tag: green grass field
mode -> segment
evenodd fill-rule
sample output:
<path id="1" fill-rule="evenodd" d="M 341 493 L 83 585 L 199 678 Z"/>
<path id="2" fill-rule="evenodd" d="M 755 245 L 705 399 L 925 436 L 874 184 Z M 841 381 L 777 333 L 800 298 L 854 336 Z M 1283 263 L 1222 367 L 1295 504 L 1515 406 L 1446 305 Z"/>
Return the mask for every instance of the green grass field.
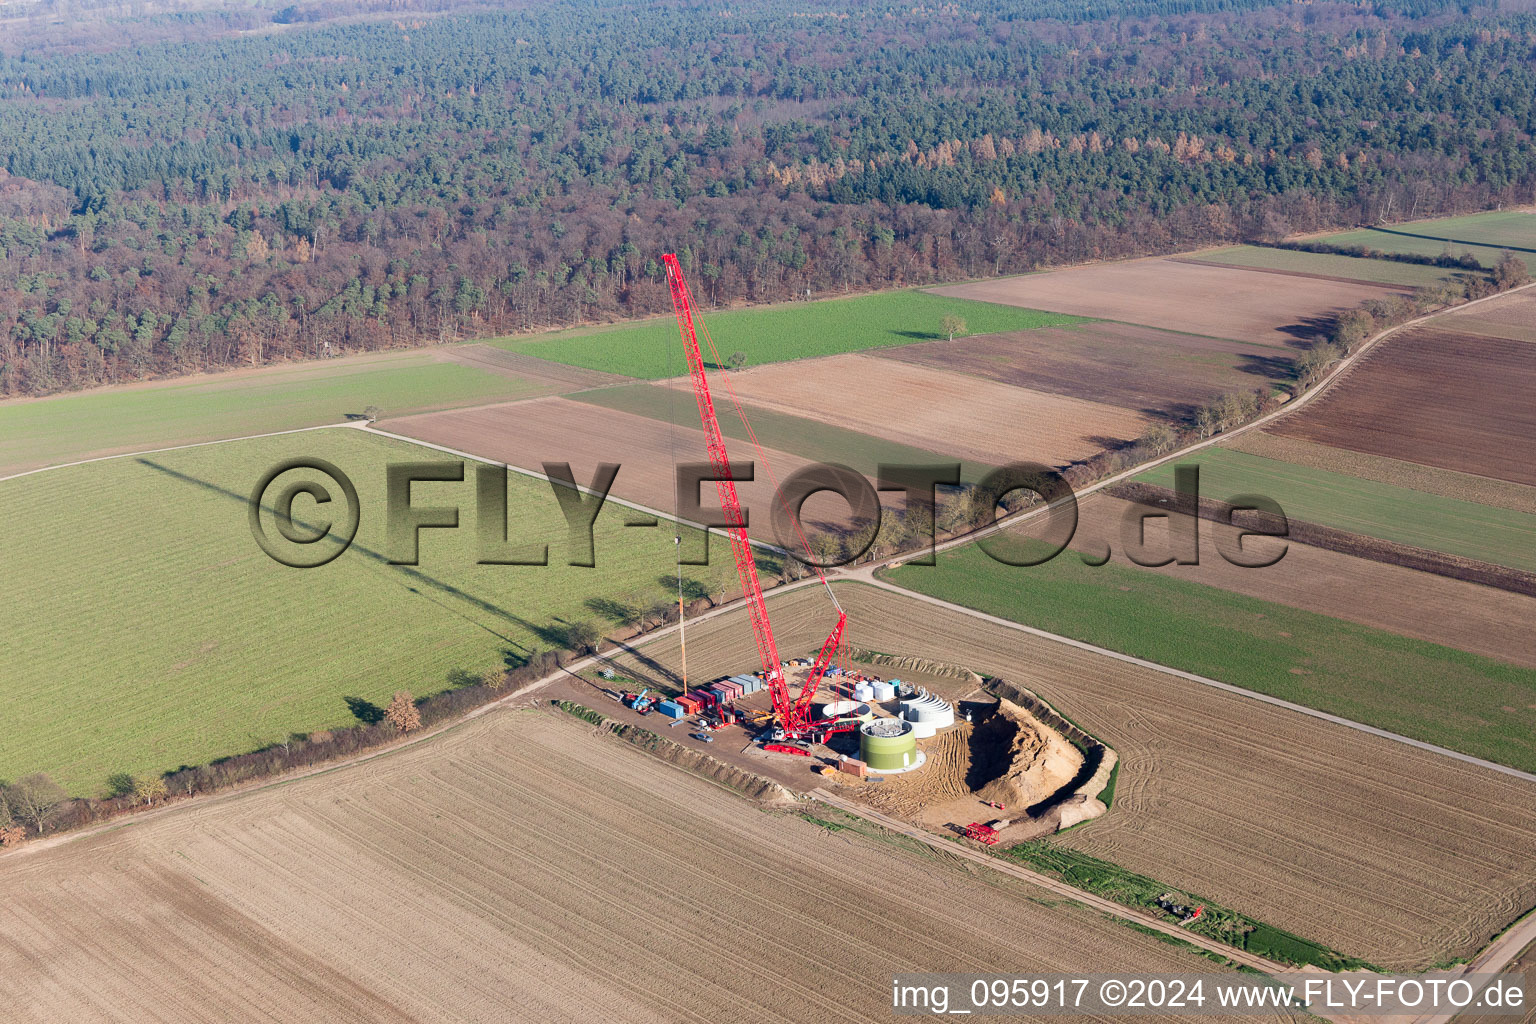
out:
<path id="1" fill-rule="evenodd" d="M 1313 253 L 1260 246 L 1239 245 L 1201 252 L 1188 257 L 1203 262 L 1332 276 L 1364 282 L 1413 286 L 1437 286 L 1451 280 L 1459 272 L 1433 267 L 1376 259 L 1366 259 L 1327 253 Z"/>
<path id="2" fill-rule="evenodd" d="M 542 392 L 537 386 L 470 367 L 438 361 L 432 353 L 420 352 L 343 361 L 301 364 L 261 371 L 66 395 L 39 400 L 17 400 L 0 403 L 0 474 L 116 451 L 136 450 L 339 422 L 373 404 L 388 414 L 526 397 Z"/>
<path id="3" fill-rule="evenodd" d="M 983 302 L 942 297 L 911 289 L 805 303 L 793 303 L 701 314 L 718 347 L 721 360 L 743 351 L 749 366 L 941 339 L 941 324 L 947 314 L 964 318 L 967 328 L 956 337 L 1079 323 L 1083 318 Z M 506 338 L 491 342 L 499 347 L 566 364 L 649 380 L 687 373 L 674 319 L 663 317 L 645 321 L 571 330 L 529 338 Z M 701 332 L 700 343 L 706 362 L 713 362 Z"/>
<path id="4" fill-rule="evenodd" d="M 758 439 L 764 446 L 798 454 L 812 461 L 847 464 L 872 478 L 878 464 L 929 464 L 952 463 L 956 460 L 928 450 L 743 403 Z M 586 391 L 570 395 L 570 399 L 667 422 L 674 421 L 689 429 L 695 427 L 697 414 L 693 396 L 685 390 L 642 383 Z M 747 440 L 747 433 L 733 412 L 720 409 L 721 430 L 730 438 Z M 974 482 L 994 468 L 980 463 L 962 461 L 962 479 Z"/>
<path id="5" fill-rule="evenodd" d="M 676 596 L 660 582 L 675 572 L 673 527 L 624 528 L 629 511 L 609 504 L 597 521 L 595 569 L 567 566 L 567 531 L 548 483 L 510 474 L 510 538 L 549 542 L 548 567 L 478 566 L 473 465 L 463 483 L 416 484 L 414 503 L 460 505 L 460 529 L 423 531 L 419 566 L 385 564 L 384 463 L 443 458 L 425 449 L 343 428 L 244 441 L 70 467 L 0 483 L 5 530 L 0 536 L 0 601 L 12 611 L 0 649 L 0 705 L 6 710 L 0 779 L 46 770 L 74 794 L 98 794 L 111 773 L 152 773 L 261 747 L 290 734 L 353 723 L 346 696 L 383 705 L 397 688 L 422 696 L 444 689 L 453 670 L 477 673 L 560 645 L 565 624 L 584 619 L 608 629 L 613 620 L 602 600 L 637 605 Z M 285 568 L 259 551 L 248 526 L 246 497 L 265 469 L 294 454 L 326 458 L 349 474 L 361 495 L 361 528 L 354 546 L 330 565 L 309 570 Z M 717 591 L 735 578 L 725 543 L 716 539 L 713 566 L 686 569 L 687 577 Z M 295 514 L 314 516 L 315 504 L 300 497 Z"/>
<path id="6" fill-rule="evenodd" d="M 1215 446 L 1185 460 L 1201 465 L 1201 496 L 1221 500 L 1243 493 L 1259 493 L 1277 500 L 1290 517 L 1369 536 L 1536 572 L 1536 516 L 1285 462 Z M 1174 465 L 1167 464 L 1138 475 L 1136 481 L 1172 488 Z"/>
<path id="7" fill-rule="evenodd" d="M 937 567 L 905 566 L 883 574 L 890 581 L 917 592 L 1315 708 L 1525 770 L 1536 769 L 1536 672 L 1452 649 L 1133 567 L 1120 561 L 1092 568 L 1070 551 L 1036 568 L 1011 567 L 994 561 L 973 544 L 940 555 Z"/>
<path id="8" fill-rule="evenodd" d="M 1343 246 L 1363 246 L 1380 251 L 1436 256 L 1448 251 L 1454 256 L 1470 251 L 1484 267 L 1493 267 L 1506 247 L 1522 258 L 1536 272 L 1536 214 L 1513 211 L 1494 211 L 1484 213 L 1360 229 L 1319 237 L 1318 241 Z"/>

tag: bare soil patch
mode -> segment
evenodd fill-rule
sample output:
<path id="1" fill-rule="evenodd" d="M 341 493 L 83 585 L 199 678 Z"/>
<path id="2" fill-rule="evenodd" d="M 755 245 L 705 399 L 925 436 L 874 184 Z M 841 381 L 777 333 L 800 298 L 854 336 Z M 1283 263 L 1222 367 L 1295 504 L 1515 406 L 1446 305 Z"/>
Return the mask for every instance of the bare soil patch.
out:
<path id="1" fill-rule="evenodd" d="M 1460 334 L 1427 326 L 1402 332 L 1370 351 L 1344 378 L 1308 406 L 1304 413 L 1280 418 L 1270 429 L 1271 433 L 1528 485 L 1536 485 L 1536 345 L 1525 342 Z"/>
<path id="2" fill-rule="evenodd" d="M 969 704 L 976 721 L 959 723 L 918 745 L 928 757 L 920 771 L 888 777 L 875 784 L 832 778 L 844 793 L 887 814 L 940 831 L 956 831 L 973 821 L 1008 821 L 1001 829 L 1011 841 L 1055 832 L 1056 821 L 1032 821 L 1028 808 L 1045 802 L 1075 779 L 1084 761 L 1083 755 L 1058 732 L 1015 703 L 1003 699 L 988 705 Z M 1008 830 L 1016 822 L 1020 829 Z"/>
<path id="3" fill-rule="evenodd" d="M 1326 329 L 1333 316 L 1368 299 L 1400 294 L 1398 287 L 1284 276 L 1253 270 L 1160 258 L 1091 265 L 1011 278 L 933 289 L 939 294 L 1103 318 L 1251 342 L 1295 346 L 1313 339 Z"/>
<path id="4" fill-rule="evenodd" d="M 1224 392 L 1289 381 L 1292 374 L 1291 353 L 1268 347 L 1102 320 L 1068 328 L 1054 328 L 912 345 L 879 353 L 879 357 L 980 377 L 1000 383 L 1133 409 L 1149 415 L 1188 416 L 1199 406 Z"/>
<path id="5" fill-rule="evenodd" d="M 1108 446 L 1140 437 L 1148 421 L 1144 415 L 1122 408 L 1018 387 L 861 353 L 762 366 L 730 375 L 733 389 L 743 401 L 850 429 L 874 434 L 953 457 L 997 465 L 1024 459 L 1059 466 L 1088 457 Z"/>
<path id="6" fill-rule="evenodd" d="M 504 711 L 383 759 L 150 820 L 2 863 L 0 898 L 8 912 L 0 954 L 0 994 L 28 1020 L 314 1020 L 405 1022 L 437 1020 L 683 1021 L 866 1021 L 888 1012 L 892 969 L 951 971 L 1201 971 L 1212 964 L 996 872 L 978 872 L 948 855 L 884 833 L 831 829 L 793 814 L 763 812 L 731 793 L 576 721 L 532 712 Z"/>
<path id="7" fill-rule="evenodd" d="M 1469 956 L 1536 901 L 1528 853 L 1536 842 L 1536 786 L 1481 768 L 986 622 L 869 586 L 839 586 L 852 642 L 870 648 L 968 665 L 1029 687 L 1121 756 L 1111 812 L 1056 840 L 1185 890 L 1200 893 L 1252 917 L 1392 969 L 1421 969 L 1445 959 Z M 745 617 L 731 614 L 689 631 L 689 665 L 698 672 L 737 670 L 756 656 Z M 769 601 L 782 650 L 809 649 L 826 634 L 826 597 L 801 591 Z M 658 647 L 657 661 L 676 657 Z"/>

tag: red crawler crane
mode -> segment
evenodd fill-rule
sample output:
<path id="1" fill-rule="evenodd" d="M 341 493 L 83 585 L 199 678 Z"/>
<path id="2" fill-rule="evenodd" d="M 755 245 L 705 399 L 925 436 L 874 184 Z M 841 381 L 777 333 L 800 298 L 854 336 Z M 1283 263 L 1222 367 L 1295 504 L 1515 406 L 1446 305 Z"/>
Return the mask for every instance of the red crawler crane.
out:
<path id="1" fill-rule="evenodd" d="M 856 727 L 857 722 L 847 721 L 818 729 L 811 720 L 812 698 L 841 645 L 847 616 L 839 605 L 837 623 L 823 645 L 799 697 L 790 696 L 764 600 L 740 502 L 714 406 L 695 329 L 692 298 L 676 254 L 664 254 L 663 261 L 710 458 L 719 478 L 717 488 L 728 525 L 726 532 L 736 564 L 773 707 L 784 739 L 817 738 Z"/>

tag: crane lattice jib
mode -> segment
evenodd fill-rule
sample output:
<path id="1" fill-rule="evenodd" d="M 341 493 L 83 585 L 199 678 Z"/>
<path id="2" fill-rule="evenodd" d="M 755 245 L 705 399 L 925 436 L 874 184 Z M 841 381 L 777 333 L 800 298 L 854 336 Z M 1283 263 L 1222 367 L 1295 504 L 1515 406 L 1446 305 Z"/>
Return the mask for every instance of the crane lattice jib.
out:
<path id="1" fill-rule="evenodd" d="M 786 731 L 796 731 L 797 708 L 791 702 L 768 616 L 752 550 L 746 534 L 746 525 L 735 483 L 731 476 L 729 460 L 715 411 L 695 330 L 692 303 L 683 273 L 675 254 L 664 254 L 663 258 L 675 313 L 686 356 L 711 461 L 719 477 L 717 488 L 728 527 L 726 531 L 741 583 L 773 707 Z"/>

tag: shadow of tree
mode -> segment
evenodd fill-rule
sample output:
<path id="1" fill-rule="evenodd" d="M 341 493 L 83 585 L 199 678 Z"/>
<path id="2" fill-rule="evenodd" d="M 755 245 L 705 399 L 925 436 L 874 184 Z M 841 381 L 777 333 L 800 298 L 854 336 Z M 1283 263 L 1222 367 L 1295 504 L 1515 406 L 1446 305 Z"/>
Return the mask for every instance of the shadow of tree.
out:
<path id="1" fill-rule="evenodd" d="M 384 710 L 372 702 L 356 696 L 347 696 L 343 699 L 349 710 L 360 722 L 371 725 L 382 721 L 384 716 Z"/>

